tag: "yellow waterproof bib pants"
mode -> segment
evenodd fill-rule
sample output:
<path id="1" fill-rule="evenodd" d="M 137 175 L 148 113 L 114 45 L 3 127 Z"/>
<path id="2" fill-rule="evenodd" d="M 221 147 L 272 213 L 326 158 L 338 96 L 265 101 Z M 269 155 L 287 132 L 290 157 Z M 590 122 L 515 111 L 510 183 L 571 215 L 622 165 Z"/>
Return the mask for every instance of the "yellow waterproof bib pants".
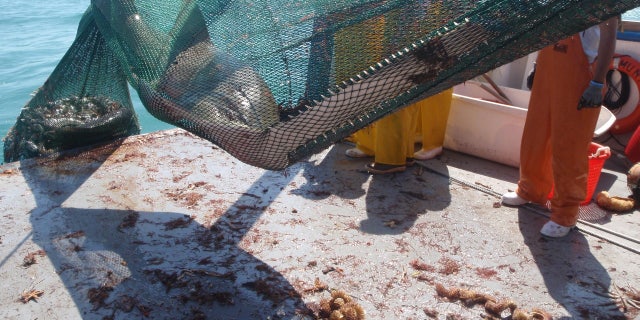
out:
<path id="1" fill-rule="evenodd" d="M 451 105 L 453 89 L 448 89 L 440 93 L 417 102 L 407 107 L 397 111 L 377 121 L 371 125 L 354 133 L 352 137 L 356 144 L 357 148 L 369 155 L 375 155 L 375 162 L 382 164 L 395 165 L 404 165 L 407 158 L 413 158 L 415 146 L 415 133 L 420 132 L 422 136 L 422 148 L 427 150 L 443 146 L 445 132 Z"/>
<path id="2" fill-rule="evenodd" d="M 420 101 L 396 111 L 391 114 L 386 116 L 367 127 L 356 132 L 353 137 L 357 147 L 362 151 L 371 155 L 375 155 L 375 163 L 391 165 L 405 165 L 407 158 L 413 158 L 415 142 L 415 136 L 418 112 L 420 111 Z"/>
<path id="3" fill-rule="evenodd" d="M 452 101 L 453 87 L 419 102 L 420 106 L 420 116 L 418 126 L 418 131 L 420 131 L 422 138 L 422 150 L 430 150 L 438 147 L 442 147 L 444 143 L 445 134 Z"/>
<path id="4" fill-rule="evenodd" d="M 577 221 L 579 205 L 586 196 L 588 172 L 588 150 L 595 128 L 600 109 L 596 108 L 576 109 L 580 99 L 592 78 L 592 72 L 587 58 L 584 54 L 579 34 L 542 49 L 538 55 L 536 71 L 522 139 L 520 158 L 520 179 L 516 192 L 522 198 L 541 204 L 546 203 L 548 195 L 553 185 L 555 191 L 551 203 L 551 220 L 563 226 L 573 226 Z"/>

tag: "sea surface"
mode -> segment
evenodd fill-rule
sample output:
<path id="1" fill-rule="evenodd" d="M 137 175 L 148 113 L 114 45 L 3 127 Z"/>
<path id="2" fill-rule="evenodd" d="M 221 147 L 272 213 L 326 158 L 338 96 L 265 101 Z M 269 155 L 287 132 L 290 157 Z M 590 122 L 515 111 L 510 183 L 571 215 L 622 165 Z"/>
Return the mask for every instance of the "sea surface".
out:
<path id="1" fill-rule="evenodd" d="M 55 1 L 29 0 L 0 0 L 0 138 L 4 137 L 16 120 L 22 107 L 28 102 L 33 92 L 43 84 L 74 40 L 80 18 L 90 3 L 90 0 L 59 0 Z M 152 132 L 172 128 L 173 126 L 158 120 L 149 114 L 140 102 L 134 90 L 131 90 L 132 98 L 140 122 L 142 133 Z M 640 21 L 640 7 L 623 15 L 626 20 Z M 0 155 L 4 143 L 0 140 Z"/>

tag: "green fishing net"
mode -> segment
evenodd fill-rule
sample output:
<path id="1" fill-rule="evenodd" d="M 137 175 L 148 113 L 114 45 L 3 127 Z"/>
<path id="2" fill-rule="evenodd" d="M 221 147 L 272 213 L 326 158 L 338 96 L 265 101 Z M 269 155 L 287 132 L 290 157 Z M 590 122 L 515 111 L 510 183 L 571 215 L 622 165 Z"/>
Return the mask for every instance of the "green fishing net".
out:
<path id="1" fill-rule="evenodd" d="M 135 134 L 140 130 L 130 100 L 127 83 L 137 91 L 145 108 L 157 118 L 187 130 L 212 142 L 243 162 L 266 169 L 279 170 L 322 150 L 368 124 L 410 103 L 437 93 L 640 5 L 640 0 L 437 1 L 323 0 L 302 1 L 280 0 L 259 1 L 245 0 L 206 1 L 94 0 L 83 17 L 74 43 L 47 81 L 23 109 L 16 123 L 5 139 L 5 161 L 19 160 Z"/>

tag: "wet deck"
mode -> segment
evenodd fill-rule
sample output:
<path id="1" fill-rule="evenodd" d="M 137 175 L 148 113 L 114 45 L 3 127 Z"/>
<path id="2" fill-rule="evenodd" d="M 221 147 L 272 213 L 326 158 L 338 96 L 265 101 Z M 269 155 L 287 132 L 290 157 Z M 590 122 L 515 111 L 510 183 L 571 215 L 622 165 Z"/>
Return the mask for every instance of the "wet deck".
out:
<path id="1" fill-rule="evenodd" d="M 468 288 L 500 300 L 509 298 L 524 310 L 542 309 L 557 319 L 638 319 L 638 309 L 626 303 L 626 313 L 616 306 L 620 300 L 606 296 L 608 290 L 627 297 L 640 287 L 640 221 L 637 211 L 625 215 L 606 213 L 593 204 L 582 209 L 580 227 L 563 240 L 547 240 L 538 234 L 548 212 L 537 206 L 516 208 L 500 206 L 497 195 L 513 189 L 518 176 L 517 169 L 447 150 L 439 159 L 425 161 L 401 174 L 371 177 L 362 170 L 366 160 L 347 160 L 343 155 L 348 144 L 339 144 L 282 172 L 264 171 L 239 162 L 211 144 L 179 129 L 128 138 L 124 141 L 55 160 L 39 159 L 0 166 L 0 276 L 2 280 L 0 316 L 5 319 L 281 319 L 312 318 L 321 299 L 330 297 L 327 289 L 343 290 L 365 310 L 367 319 L 477 319 L 488 313 L 482 305 L 447 300 L 436 293 L 435 286 Z M 613 195 L 626 196 L 625 176 L 611 158 L 602 174 L 597 190 L 609 190 Z M 36 299 L 22 303 L 30 292 Z"/>

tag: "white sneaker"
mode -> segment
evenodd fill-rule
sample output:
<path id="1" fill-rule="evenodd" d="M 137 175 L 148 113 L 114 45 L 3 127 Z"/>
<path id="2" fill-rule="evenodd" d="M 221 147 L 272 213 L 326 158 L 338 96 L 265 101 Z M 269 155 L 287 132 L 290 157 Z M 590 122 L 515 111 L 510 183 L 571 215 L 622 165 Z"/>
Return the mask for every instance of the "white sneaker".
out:
<path id="1" fill-rule="evenodd" d="M 428 160 L 434 158 L 439 155 L 442 154 L 443 148 L 441 147 L 437 147 L 429 150 L 426 150 L 422 149 L 414 153 L 414 158 L 420 160 Z"/>
<path id="2" fill-rule="evenodd" d="M 560 238 L 566 236 L 574 227 L 575 226 L 567 227 L 563 226 L 556 223 L 552 221 L 549 221 L 541 228 L 540 233 L 543 235 L 547 237 L 556 238 Z"/>
<path id="3" fill-rule="evenodd" d="M 357 148 L 352 148 L 348 149 L 345 151 L 345 155 L 351 158 L 365 158 L 372 157 L 372 156 L 367 154 L 363 151 L 359 149 L 356 147 Z"/>
<path id="4" fill-rule="evenodd" d="M 502 203 L 507 205 L 514 206 L 519 206 L 528 203 L 529 201 L 525 199 L 520 197 L 516 192 L 507 192 L 509 193 L 505 193 L 502 197 Z"/>

